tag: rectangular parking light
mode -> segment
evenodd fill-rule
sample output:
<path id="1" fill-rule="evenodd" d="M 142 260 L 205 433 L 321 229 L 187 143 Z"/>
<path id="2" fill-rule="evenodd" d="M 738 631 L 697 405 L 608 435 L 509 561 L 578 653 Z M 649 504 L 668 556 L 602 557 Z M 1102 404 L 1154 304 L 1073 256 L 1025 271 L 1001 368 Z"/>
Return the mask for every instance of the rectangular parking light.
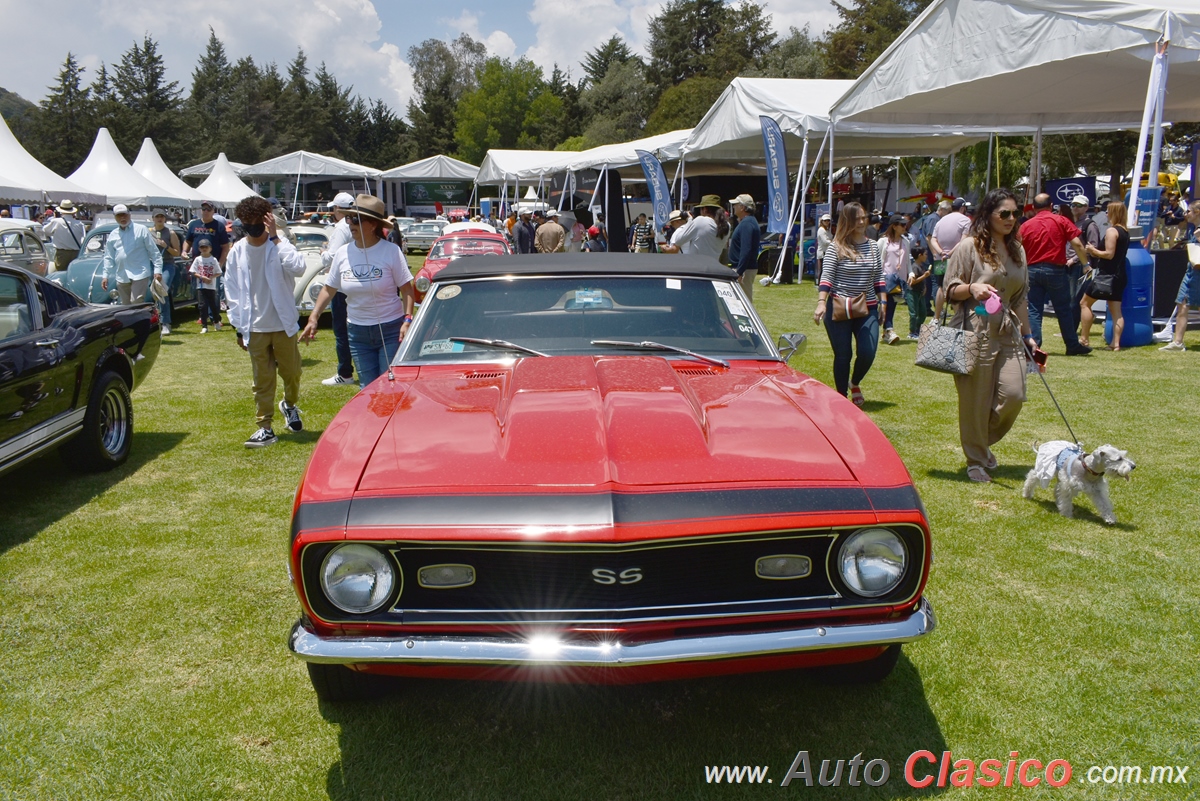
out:
<path id="1" fill-rule="evenodd" d="M 809 557 L 801 555 L 778 554 L 761 557 L 756 561 L 755 572 L 758 577 L 767 580 L 783 580 L 803 578 L 811 574 L 811 561 Z"/>
<path id="2" fill-rule="evenodd" d="M 440 589 L 460 588 L 470 586 L 475 583 L 476 571 L 472 566 L 463 564 L 440 564 L 423 567 L 418 570 L 418 585 L 425 588 Z"/>

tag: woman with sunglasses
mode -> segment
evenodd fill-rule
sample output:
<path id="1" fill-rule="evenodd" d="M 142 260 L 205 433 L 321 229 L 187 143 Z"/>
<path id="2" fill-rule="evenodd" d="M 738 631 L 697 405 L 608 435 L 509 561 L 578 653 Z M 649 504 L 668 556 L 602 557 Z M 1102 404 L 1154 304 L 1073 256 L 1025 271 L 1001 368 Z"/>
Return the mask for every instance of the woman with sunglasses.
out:
<path id="1" fill-rule="evenodd" d="M 950 256 L 945 277 L 945 299 L 956 306 L 952 325 L 959 328 L 969 323 L 982 339 L 981 353 L 972 374 L 954 376 L 958 396 L 960 441 L 968 464 L 968 478 L 983 483 L 992 481 L 988 472 L 999 465 L 990 448 L 1007 434 L 1016 420 L 1025 399 L 1026 350 L 1037 347 L 1031 333 L 1027 307 L 1028 277 L 1025 253 L 1016 233 L 1017 204 L 1013 193 L 1001 187 L 986 194 L 969 231 Z"/>
<path id="2" fill-rule="evenodd" d="M 823 321 L 834 353 L 833 372 L 835 387 L 839 394 L 850 397 L 853 403 L 861 408 L 864 404 L 864 397 L 859 386 L 873 363 L 878 348 L 879 326 L 885 309 L 880 301 L 883 295 L 884 285 L 879 244 L 864 235 L 870 218 L 860 204 L 852 202 L 843 206 L 834 239 L 827 248 L 821 265 L 818 286 L 818 301 L 813 317 L 815 324 Z M 846 310 L 844 315 L 833 310 L 834 302 Z M 856 347 L 857 352 L 851 372 L 851 362 Z"/>
<path id="3" fill-rule="evenodd" d="M 412 285 L 413 278 L 400 248 L 385 238 L 385 213 L 382 201 L 372 195 L 360 194 L 344 216 L 352 235 L 352 241 L 340 248 L 334 255 L 326 283 L 315 302 L 307 325 L 301 335 L 303 342 L 315 339 L 320 314 L 338 291 L 346 294 L 347 302 L 349 345 L 361 388 L 367 386 L 386 371 L 395 356 L 412 320 L 415 297 Z"/>

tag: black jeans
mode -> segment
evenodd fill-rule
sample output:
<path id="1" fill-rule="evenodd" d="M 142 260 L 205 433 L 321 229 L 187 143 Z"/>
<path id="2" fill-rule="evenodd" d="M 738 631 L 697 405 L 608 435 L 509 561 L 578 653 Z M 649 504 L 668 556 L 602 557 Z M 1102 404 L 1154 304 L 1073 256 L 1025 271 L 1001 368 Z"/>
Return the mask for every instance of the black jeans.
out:
<path id="1" fill-rule="evenodd" d="M 348 332 L 347 300 L 344 293 L 337 292 L 332 300 L 331 311 L 336 353 L 338 362 L 337 371 L 339 376 L 348 379 L 354 376 L 354 368 Z"/>
<path id="2" fill-rule="evenodd" d="M 197 292 L 199 315 L 199 322 L 206 327 L 209 320 L 215 323 L 221 323 L 219 295 L 217 289 L 207 289 L 201 286 Z"/>

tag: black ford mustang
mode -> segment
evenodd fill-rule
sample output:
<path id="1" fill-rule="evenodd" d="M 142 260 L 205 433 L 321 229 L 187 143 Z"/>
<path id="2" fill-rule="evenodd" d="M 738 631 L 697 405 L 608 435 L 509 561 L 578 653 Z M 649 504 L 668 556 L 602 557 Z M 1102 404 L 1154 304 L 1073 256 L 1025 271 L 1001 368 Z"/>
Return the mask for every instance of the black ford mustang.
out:
<path id="1" fill-rule="evenodd" d="M 132 389 L 146 377 L 157 355 L 161 341 L 158 311 L 151 304 L 100 306 L 88 303 L 58 285 L 13 265 L 0 262 L 0 473 L 51 448 L 71 441 L 63 451 L 65 461 L 93 470 L 108 470 L 124 462 L 129 454 L 133 431 Z"/>

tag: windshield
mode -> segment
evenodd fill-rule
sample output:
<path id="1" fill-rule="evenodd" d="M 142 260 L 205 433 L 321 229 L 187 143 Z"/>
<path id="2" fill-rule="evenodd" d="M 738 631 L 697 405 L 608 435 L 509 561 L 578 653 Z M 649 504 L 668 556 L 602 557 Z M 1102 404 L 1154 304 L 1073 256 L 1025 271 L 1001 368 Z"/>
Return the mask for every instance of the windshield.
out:
<path id="1" fill-rule="evenodd" d="M 506 243 L 495 239 L 488 239 L 460 236 L 437 241 L 428 255 L 428 259 L 446 259 L 466 256 L 489 255 L 505 255 L 509 253 Z"/>
<path id="2" fill-rule="evenodd" d="M 409 233 L 420 235 L 431 235 L 436 236 L 440 235 L 440 227 L 432 224 L 416 224 L 409 228 Z"/>
<path id="3" fill-rule="evenodd" d="M 294 246 L 298 249 L 319 249 L 323 247 L 328 243 L 328 239 L 324 234 L 307 232 L 293 232 Z"/>
<path id="4" fill-rule="evenodd" d="M 775 358 L 767 334 L 730 281 L 658 276 L 574 276 L 479 280 L 435 285 L 426 298 L 419 323 L 406 339 L 400 361 L 425 363 L 438 361 L 493 360 L 503 353 L 496 348 L 452 341 L 458 337 L 505 341 L 549 355 L 612 353 L 630 355 L 631 349 L 617 345 L 594 344 L 593 340 L 650 341 L 726 359 Z M 687 358 L 663 352 L 667 358 Z"/>
<path id="5" fill-rule="evenodd" d="M 99 253 L 103 251 L 109 232 L 110 231 L 98 231 L 89 236 L 85 242 L 84 247 L 85 252 L 90 253 Z"/>

